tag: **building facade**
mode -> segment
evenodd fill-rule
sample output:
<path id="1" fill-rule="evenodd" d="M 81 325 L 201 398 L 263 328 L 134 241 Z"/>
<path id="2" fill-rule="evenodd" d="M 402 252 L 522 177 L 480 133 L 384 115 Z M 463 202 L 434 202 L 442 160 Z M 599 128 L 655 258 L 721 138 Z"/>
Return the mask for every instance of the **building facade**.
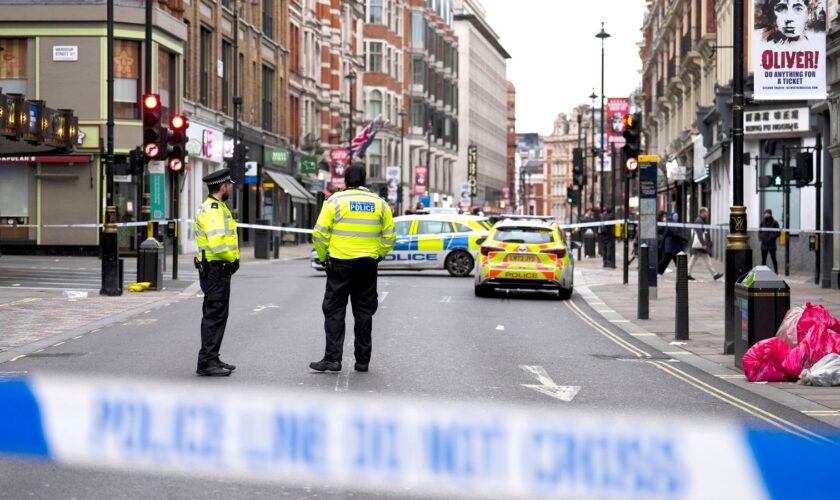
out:
<path id="1" fill-rule="evenodd" d="M 503 188 L 503 200 L 506 204 L 505 211 L 510 213 L 514 213 L 517 206 L 517 200 L 515 196 L 516 190 L 516 159 L 517 155 L 516 136 L 516 92 L 514 84 L 508 80 L 507 85 L 507 165 L 506 182 Z"/>
<path id="2" fill-rule="evenodd" d="M 477 191 L 470 204 L 477 206 L 503 210 L 504 197 L 502 190 L 506 183 L 507 169 L 506 130 L 507 98 L 506 61 L 510 56 L 499 41 L 499 37 L 487 23 L 484 9 L 478 0 L 455 0 L 454 28 L 459 42 L 458 57 L 460 70 L 458 80 L 460 101 L 459 106 L 459 153 L 453 175 L 453 184 L 462 191 L 464 186 L 469 186 L 467 179 L 468 171 L 466 150 L 473 145 L 477 151 Z"/>
<path id="3" fill-rule="evenodd" d="M 572 170 L 573 166 L 573 150 L 578 147 L 584 148 L 584 129 L 590 127 L 590 121 L 588 117 L 589 106 L 582 105 L 575 108 L 570 116 L 564 113 L 560 113 L 554 123 L 552 134 L 545 138 L 545 153 L 547 176 L 547 190 L 551 209 L 550 213 L 559 221 L 577 221 L 580 216 L 577 205 L 573 206 L 568 203 L 568 196 L 573 184 Z"/>
<path id="4" fill-rule="evenodd" d="M 116 2 L 114 55 L 112 62 L 107 58 L 106 11 L 103 2 L 79 0 L 56 2 L 21 2 L 17 0 L 0 0 L 3 16 L 0 22 L 0 44 L 4 59 L 0 67 L 0 86 L 4 93 L 20 93 L 31 99 L 44 100 L 49 107 L 73 109 L 79 119 L 80 143 L 75 154 L 56 156 L 0 159 L 0 245 L 20 247 L 25 252 L 62 252 L 95 251 L 100 233 L 94 228 L 11 227 L 18 224 L 42 225 L 95 223 L 101 219 L 104 180 L 103 145 L 107 141 L 106 126 L 108 104 L 107 81 L 108 64 L 112 64 L 114 73 L 114 142 L 117 164 L 124 167 L 128 152 L 141 144 L 140 98 L 147 70 L 151 72 L 152 90 L 160 95 L 164 118 L 183 109 L 185 46 L 189 31 L 183 21 L 183 0 L 154 4 L 152 46 L 145 47 L 145 19 L 143 5 L 136 2 Z M 139 221 L 141 215 L 142 194 L 138 193 L 140 178 L 123 173 L 116 176 L 114 199 L 119 222 Z M 121 227 L 119 234 L 120 250 L 129 251 L 137 247 L 137 232 Z M 144 69 L 145 50 L 151 51 L 152 67 Z"/>
<path id="5" fill-rule="evenodd" d="M 545 158 L 546 149 L 544 137 L 536 133 L 517 133 L 516 138 L 517 149 L 516 168 L 516 179 L 518 207 L 518 213 L 525 215 L 550 215 L 550 201 L 547 191 L 546 156 Z"/>

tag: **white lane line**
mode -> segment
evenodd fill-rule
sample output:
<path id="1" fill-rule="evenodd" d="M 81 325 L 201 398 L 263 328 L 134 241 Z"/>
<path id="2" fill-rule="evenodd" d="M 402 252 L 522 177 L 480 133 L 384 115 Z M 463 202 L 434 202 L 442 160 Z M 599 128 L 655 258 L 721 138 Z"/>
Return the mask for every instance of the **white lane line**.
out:
<path id="1" fill-rule="evenodd" d="M 272 308 L 280 308 L 280 306 L 275 305 L 272 303 L 268 303 L 270 304 L 260 305 L 258 306 L 253 309 L 253 314 L 257 314 L 267 309 Z"/>
<path id="2" fill-rule="evenodd" d="M 348 365 L 346 368 L 339 373 L 336 381 L 335 392 L 347 392 L 349 389 L 349 381 L 351 369 Z M 353 343 L 349 338 L 345 344 L 345 352 L 353 347 Z"/>
<path id="3" fill-rule="evenodd" d="M 443 298 L 439 301 L 442 303 L 447 303 L 451 302 L 452 298 L 452 296 L 443 296 Z"/>
<path id="4" fill-rule="evenodd" d="M 379 304 L 382 304 L 388 296 L 389 294 L 390 293 L 386 291 L 381 293 L 380 292 L 378 299 Z"/>
<path id="5" fill-rule="evenodd" d="M 520 365 L 521 369 L 535 378 L 540 384 L 520 384 L 524 387 L 529 388 L 546 395 L 565 402 L 571 402 L 580 390 L 581 386 L 558 386 L 548 374 L 544 367 L 537 365 Z"/>

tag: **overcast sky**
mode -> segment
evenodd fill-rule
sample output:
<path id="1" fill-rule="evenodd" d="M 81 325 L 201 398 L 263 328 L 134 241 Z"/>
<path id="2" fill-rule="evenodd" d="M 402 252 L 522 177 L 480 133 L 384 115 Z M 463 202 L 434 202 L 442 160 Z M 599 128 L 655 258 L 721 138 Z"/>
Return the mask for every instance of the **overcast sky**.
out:
<path id="1" fill-rule="evenodd" d="M 499 34 L 501 43 L 512 56 L 507 65 L 508 78 L 517 89 L 517 133 L 535 132 L 547 135 L 552 131 L 554 120 L 559 112 L 569 113 L 577 104 L 588 103 L 593 86 L 600 96 L 600 40 L 595 37 L 604 21 L 606 31 L 612 36 L 605 41 L 605 96 L 610 97 L 626 97 L 641 84 L 641 64 L 637 44 L 642 38 L 641 28 L 644 14 L 644 0 L 480 0 L 486 10 L 489 24 Z"/>

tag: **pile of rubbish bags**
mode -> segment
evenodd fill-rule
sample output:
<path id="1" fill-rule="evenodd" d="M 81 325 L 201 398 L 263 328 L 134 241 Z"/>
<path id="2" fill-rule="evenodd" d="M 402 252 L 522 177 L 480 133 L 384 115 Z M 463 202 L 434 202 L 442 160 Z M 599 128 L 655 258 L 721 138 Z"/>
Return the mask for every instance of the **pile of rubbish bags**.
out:
<path id="1" fill-rule="evenodd" d="M 774 338 L 764 339 L 752 346 L 743 357 L 742 362 L 746 378 L 752 382 L 778 382 L 798 380 L 800 384 L 819 386 L 827 386 L 840 385 L 840 320 L 831 315 L 825 307 L 807 302 L 804 307 L 794 307 L 788 311 Z"/>

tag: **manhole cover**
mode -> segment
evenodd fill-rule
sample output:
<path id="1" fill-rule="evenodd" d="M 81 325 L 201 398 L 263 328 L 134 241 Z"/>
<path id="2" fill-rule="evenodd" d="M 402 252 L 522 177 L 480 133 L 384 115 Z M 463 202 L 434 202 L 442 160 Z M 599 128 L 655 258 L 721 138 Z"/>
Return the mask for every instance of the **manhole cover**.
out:
<path id="1" fill-rule="evenodd" d="M 54 353 L 40 352 L 42 353 L 32 353 L 27 355 L 27 357 L 40 358 L 66 357 L 74 357 L 83 356 L 89 353 L 85 353 L 63 352 Z"/>

